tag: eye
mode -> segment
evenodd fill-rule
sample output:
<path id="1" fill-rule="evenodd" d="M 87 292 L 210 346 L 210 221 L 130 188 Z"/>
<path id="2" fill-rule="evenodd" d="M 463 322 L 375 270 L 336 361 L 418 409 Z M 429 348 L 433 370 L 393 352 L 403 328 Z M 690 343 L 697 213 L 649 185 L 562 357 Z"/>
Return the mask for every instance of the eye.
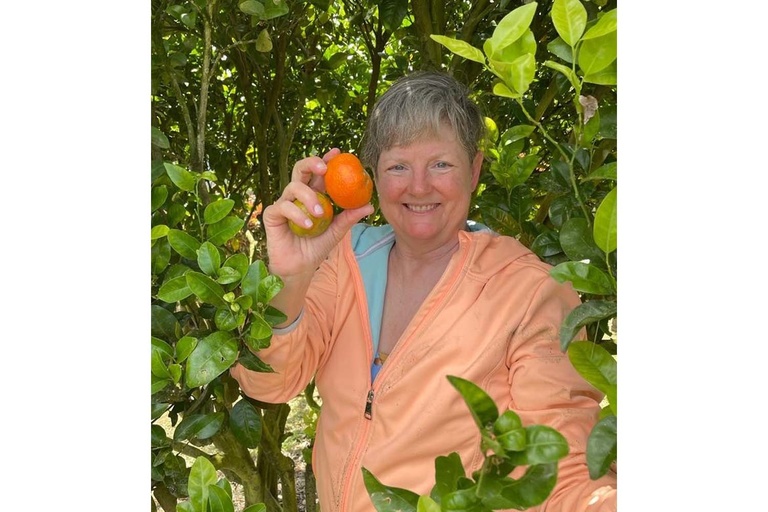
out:
<path id="1" fill-rule="evenodd" d="M 395 164 L 386 169 L 388 170 L 386 171 L 395 172 L 401 172 L 405 170 L 405 167 L 401 164 Z"/>

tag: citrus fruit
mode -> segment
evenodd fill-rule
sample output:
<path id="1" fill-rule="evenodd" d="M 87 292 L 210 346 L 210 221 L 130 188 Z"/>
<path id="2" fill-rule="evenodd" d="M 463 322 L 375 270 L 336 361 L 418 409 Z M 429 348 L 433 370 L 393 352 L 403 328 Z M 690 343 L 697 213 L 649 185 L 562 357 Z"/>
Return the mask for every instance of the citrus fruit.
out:
<path id="1" fill-rule="evenodd" d="M 325 232 L 332 222 L 333 216 L 333 206 L 328 196 L 316 191 L 319 202 L 323 209 L 323 213 L 319 218 L 308 212 L 306 207 L 300 200 L 296 199 L 292 202 L 297 206 L 313 221 L 313 225 L 308 228 L 297 224 L 289 219 L 288 224 L 292 232 L 299 236 L 306 237 L 315 237 Z"/>
<path id="2" fill-rule="evenodd" d="M 361 207 L 370 202 L 373 189 L 373 181 L 358 158 L 350 153 L 340 153 L 327 162 L 327 170 L 325 176 L 325 185 L 327 193 L 335 204 L 344 209 L 352 209 Z"/>

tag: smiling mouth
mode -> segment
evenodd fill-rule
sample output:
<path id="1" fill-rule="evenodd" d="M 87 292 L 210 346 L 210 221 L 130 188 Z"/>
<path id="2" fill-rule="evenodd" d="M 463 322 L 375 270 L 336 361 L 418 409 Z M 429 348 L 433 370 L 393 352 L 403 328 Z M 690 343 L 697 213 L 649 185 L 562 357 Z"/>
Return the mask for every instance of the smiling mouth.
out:
<path id="1" fill-rule="evenodd" d="M 439 205 L 437 202 L 436 203 L 424 205 L 406 204 L 403 205 L 409 210 L 416 213 L 425 213 L 436 209 Z"/>

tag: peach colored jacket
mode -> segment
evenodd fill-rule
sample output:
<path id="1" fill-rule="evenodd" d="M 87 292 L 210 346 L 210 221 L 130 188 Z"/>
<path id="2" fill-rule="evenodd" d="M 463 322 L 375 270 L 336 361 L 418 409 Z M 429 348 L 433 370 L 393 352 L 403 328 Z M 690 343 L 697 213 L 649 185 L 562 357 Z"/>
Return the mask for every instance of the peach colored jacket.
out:
<path id="1" fill-rule="evenodd" d="M 602 396 L 579 376 L 559 347 L 558 329 L 563 319 L 580 301 L 572 286 L 559 284 L 548 273 L 549 267 L 515 239 L 486 232 L 460 232 L 460 246 L 437 285 L 427 297 L 372 384 L 370 370 L 373 352 L 366 294 L 356 258 L 352 237 L 349 233 L 316 272 L 299 321 L 289 333 L 273 335 L 270 347 L 257 353 L 277 371 L 272 374 L 252 372 L 238 365 L 230 371 L 246 395 L 270 403 L 284 403 L 300 393 L 314 376 L 323 402 L 312 460 L 322 512 L 376 512 L 363 483 L 361 468 L 366 467 L 384 484 L 428 495 L 434 483 L 434 459 L 458 451 L 468 475 L 482 464 L 478 430 L 463 399 L 445 377 L 451 375 L 462 377 L 482 387 L 496 401 L 500 411 L 513 408 L 525 425 L 547 424 L 569 439 L 570 454 L 560 462 L 557 485 L 547 502 L 534 510 L 566 512 L 616 510 L 615 473 L 591 482 L 583 457 L 587 437 L 596 419 Z M 590 494 L 606 484 L 612 488 L 606 495 Z"/>

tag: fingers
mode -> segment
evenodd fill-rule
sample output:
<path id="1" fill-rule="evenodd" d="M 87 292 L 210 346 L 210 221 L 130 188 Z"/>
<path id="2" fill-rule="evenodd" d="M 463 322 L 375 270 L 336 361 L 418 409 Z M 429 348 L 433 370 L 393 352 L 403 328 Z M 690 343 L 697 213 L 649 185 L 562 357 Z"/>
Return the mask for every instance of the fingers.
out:
<path id="1" fill-rule="evenodd" d="M 317 190 L 324 192 L 325 190 L 324 180 L 322 178 L 327 170 L 326 163 L 332 158 L 342 152 L 338 148 L 332 148 L 321 158 L 317 156 L 311 156 L 303 159 L 296 163 L 292 171 L 292 176 L 291 181 L 297 181 L 304 183 Z"/>

